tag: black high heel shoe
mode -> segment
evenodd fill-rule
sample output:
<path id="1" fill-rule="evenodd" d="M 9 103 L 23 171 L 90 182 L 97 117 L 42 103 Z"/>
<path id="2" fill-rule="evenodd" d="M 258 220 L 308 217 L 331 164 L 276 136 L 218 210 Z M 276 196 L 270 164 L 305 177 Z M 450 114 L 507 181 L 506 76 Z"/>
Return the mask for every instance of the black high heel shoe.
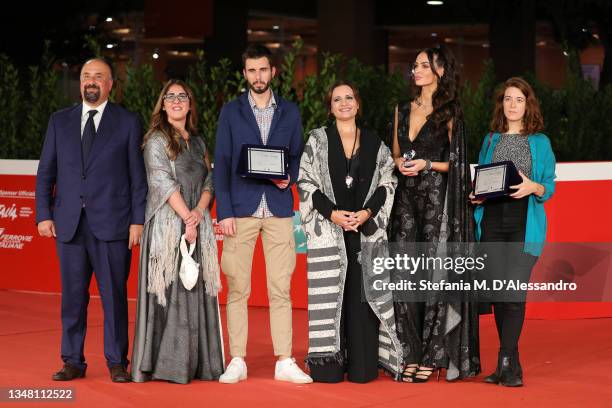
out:
<path id="1" fill-rule="evenodd" d="M 431 375 L 435 372 L 437 372 L 437 381 L 439 381 L 441 369 L 439 368 L 431 368 L 419 367 L 415 374 L 414 375 L 412 382 L 417 383 L 424 383 L 428 381 Z"/>
<path id="2" fill-rule="evenodd" d="M 414 378 L 415 375 L 419 367 L 419 365 L 415 363 L 413 364 L 409 364 L 405 366 L 401 376 L 403 382 L 413 382 Z"/>

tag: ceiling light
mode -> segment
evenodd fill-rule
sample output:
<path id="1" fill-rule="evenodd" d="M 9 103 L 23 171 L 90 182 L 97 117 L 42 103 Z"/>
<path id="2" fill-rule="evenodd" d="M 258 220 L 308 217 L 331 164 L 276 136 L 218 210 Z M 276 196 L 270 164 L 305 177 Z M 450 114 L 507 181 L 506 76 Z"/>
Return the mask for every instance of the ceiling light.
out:
<path id="1" fill-rule="evenodd" d="M 108 22 L 112 22 L 113 20 L 113 18 L 111 17 L 107 17 L 105 21 Z"/>
<path id="2" fill-rule="evenodd" d="M 177 57 L 192 57 L 193 55 L 193 53 L 188 51 L 170 50 L 166 52 L 169 53 L 167 54 Z"/>
<path id="3" fill-rule="evenodd" d="M 114 44 L 106 44 L 106 48 L 109 49 L 110 49 L 114 48 Z"/>
<path id="4" fill-rule="evenodd" d="M 156 60 L 159 59 L 159 54 L 156 52 L 155 51 L 152 55 L 152 58 Z"/>
<path id="5" fill-rule="evenodd" d="M 280 26 L 279 25 L 275 25 L 271 28 L 273 28 L 273 30 L 279 30 L 280 28 Z"/>
<path id="6" fill-rule="evenodd" d="M 130 34 L 130 28 L 118 28 L 111 31 L 115 34 L 120 35 L 126 35 Z"/>
<path id="7" fill-rule="evenodd" d="M 425 3 L 432 6 L 437 6 L 445 4 L 444 3 L 444 2 L 440 0 L 430 0 Z"/>

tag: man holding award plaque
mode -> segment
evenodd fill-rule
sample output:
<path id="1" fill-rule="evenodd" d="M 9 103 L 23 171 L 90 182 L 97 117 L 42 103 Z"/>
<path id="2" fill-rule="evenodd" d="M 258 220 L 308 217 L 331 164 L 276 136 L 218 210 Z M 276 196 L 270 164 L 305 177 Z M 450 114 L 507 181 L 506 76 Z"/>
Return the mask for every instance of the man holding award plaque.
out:
<path id="1" fill-rule="evenodd" d="M 227 316 L 231 361 L 219 381 L 223 383 L 236 383 L 247 378 L 247 368 L 245 363 L 248 327 L 248 312 L 247 303 L 250 293 L 252 259 L 257 238 L 261 233 L 266 265 L 267 286 L 270 305 L 270 322 L 274 353 L 278 357 L 274 379 L 296 383 L 309 383 L 313 380 L 299 368 L 292 357 L 292 309 L 290 293 L 290 283 L 296 260 L 293 232 L 293 198 L 291 187 L 297 178 L 303 146 L 302 125 L 298 107 L 273 92 L 269 87 L 275 73 L 269 49 L 259 45 L 250 45 L 243 55 L 244 74 L 249 90 L 223 107 L 219 120 L 216 137 L 214 183 L 217 196 L 217 216 L 224 238 L 221 266 L 228 283 Z"/>

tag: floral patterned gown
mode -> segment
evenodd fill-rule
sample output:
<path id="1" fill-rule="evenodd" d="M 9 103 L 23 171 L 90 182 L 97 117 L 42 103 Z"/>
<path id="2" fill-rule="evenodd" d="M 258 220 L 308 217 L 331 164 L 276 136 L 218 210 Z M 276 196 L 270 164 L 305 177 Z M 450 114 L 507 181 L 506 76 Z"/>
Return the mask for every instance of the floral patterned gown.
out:
<path id="1" fill-rule="evenodd" d="M 466 205 L 470 182 L 469 169 L 465 156 L 465 144 L 462 121 L 454 120 L 452 142 L 450 142 L 446 125 L 437 126 L 430 118 L 426 121 L 413 141 L 409 140 L 410 103 L 398 107 L 398 140 L 401 154 L 412 150 L 416 153 L 415 158 L 441 162 L 450 161 L 449 173 L 423 170 L 415 177 L 402 176 L 396 168 L 398 183 L 390 224 L 389 241 L 400 243 L 426 243 L 427 256 L 433 256 L 439 242 L 452 241 L 473 241 L 473 232 L 471 211 Z M 438 368 L 447 368 L 447 380 L 477 375 L 480 371 L 477 308 L 475 304 L 453 303 L 440 301 L 412 302 L 396 300 L 394 304 L 398 336 L 402 344 L 404 364 L 418 363 L 423 366 Z M 390 136 L 393 136 L 393 122 L 390 127 Z"/>

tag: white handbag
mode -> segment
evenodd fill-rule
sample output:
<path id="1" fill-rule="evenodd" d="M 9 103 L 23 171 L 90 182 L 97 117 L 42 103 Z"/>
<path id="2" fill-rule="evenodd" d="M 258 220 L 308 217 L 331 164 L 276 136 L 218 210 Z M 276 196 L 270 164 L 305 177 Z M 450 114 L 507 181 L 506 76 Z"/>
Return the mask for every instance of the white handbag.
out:
<path id="1" fill-rule="evenodd" d="M 197 282 L 199 271 L 199 264 L 191 257 L 194 251 L 197 243 L 190 244 L 188 251 L 187 244 L 184 233 L 181 237 L 180 250 L 182 256 L 181 267 L 180 265 L 179 275 L 184 287 L 188 290 L 191 290 Z"/>

